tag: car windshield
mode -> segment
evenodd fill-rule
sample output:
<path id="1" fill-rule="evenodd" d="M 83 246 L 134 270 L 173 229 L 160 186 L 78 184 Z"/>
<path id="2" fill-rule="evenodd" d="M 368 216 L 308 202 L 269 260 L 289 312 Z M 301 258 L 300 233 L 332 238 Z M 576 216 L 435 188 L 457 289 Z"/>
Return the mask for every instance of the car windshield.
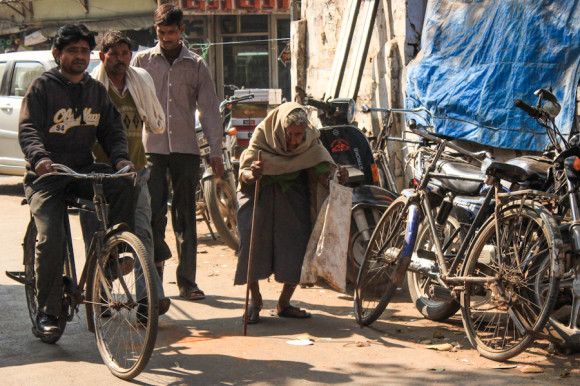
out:
<path id="1" fill-rule="evenodd" d="M 91 59 L 88 66 L 86 71 L 90 73 L 91 73 L 94 68 L 100 63 L 100 60 L 98 59 Z"/>

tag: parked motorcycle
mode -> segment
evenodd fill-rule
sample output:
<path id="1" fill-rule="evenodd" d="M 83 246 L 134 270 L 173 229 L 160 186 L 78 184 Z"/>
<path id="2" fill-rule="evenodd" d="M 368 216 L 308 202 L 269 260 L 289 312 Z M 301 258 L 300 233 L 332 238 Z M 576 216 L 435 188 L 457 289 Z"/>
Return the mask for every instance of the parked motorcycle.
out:
<path id="1" fill-rule="evenodd" d="M 219 107 L 222 120 L 223 134 L 224 138 L 223 142 L 222 155 L 225 171 L 221 178 L 214 178 L 213 171 L 210 165 L 209 159 L 210 155 L 210 148 L 199 123 L 196 127 L 196 132 L 199 146 L 203 172 L 200 185 L 204 200 L 205 206 L 203 209 L 207 209 L 210 218 L 224 244 L 237 251 L 239 244 L 239 236 L 237 226 L 236 176 L 226 144 L 228 135 L 230 135 L 230 119 L 232 106 L 241 101 L 253 98 L 252 94 L 239 97 L 229 97 L 222 102 Z M 203 203 L 199 203 L 203 208 Z"/>
<path id="2" fill-rule="evenodd" d="M 353 188 L 352 216 L 347 269 L 347 280 L 355 282 L 368 242 L 376 224 L 384 211 L 393 201 L 397 196 L 392 192 L 379 186 L 379 178 L 377 166 L 374 161 L 372 149 L 367 138 L 357 127 L 352 125 L 356 108 L 354 100 L 343 98 L 332 99 L 326 102 L 306 97 L 305 104 L 317 108 L 318 116 L 324 127 L 320 128 L 320 139 L 322 143 L 329 152 L 336 163 L 346 167 L 349 173 L 349 179 L 346 185 Z"/>
<path id="3" fill-rule="evenodd" d="M 540 89 L 534 93 L 537 97 L 536 106 L 531 106 L 518 99 L 513 104 L 535 119 L 539 125 L 545 128 L 550 142 L 541 157 L 521 157 L 511 161 L 521 167 L 527 167 L 535 173 L 537 178 L 529 188 L 541 190 L 554 195 L 554 200 L 544 204 L 552 210 L 554 216 L 559 222 L 564 244 L 562 251 L 563 259 L 563 266 L 559 292 L 556 305 L 549 321 L 549 330 L 552 336 L 563 341 L 566 348 L 580 352 L 580 207 L 578 193 L 580 186 L 580 138 L 578 134 L 567 141 L 557 127 L 554 120 L 560 111 L 560 106 L 554 94 L 546 89 Z M 544 290 L 544 285 L 540 277 L 536 282 L 536 291 L 541 300 Z"/>

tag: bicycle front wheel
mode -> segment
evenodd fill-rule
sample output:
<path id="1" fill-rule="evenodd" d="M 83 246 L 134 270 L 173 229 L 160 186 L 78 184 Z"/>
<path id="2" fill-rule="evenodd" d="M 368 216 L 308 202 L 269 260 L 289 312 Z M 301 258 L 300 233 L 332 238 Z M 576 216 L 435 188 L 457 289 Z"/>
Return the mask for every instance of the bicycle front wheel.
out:
<path id="1" fill-rule="evenodd" d="M 111 236 L 105 241 L 103 258 L 95 258 L 91 268 L 87 291 L 88 317 L 92 317 L 98 348 L 103 360 L 113 374 L 122 379 L 129 380 L 140 374 L 147 364 L 153 351 L 157 335 L 158 317 L 158 304 L 157 291 L 151 275 L 156 274 L 141 242 L 134 234 L 124 231 Z"/>
<path id="2" fill-rule="evenodd" d="M 504 361 L 520 353 L 533 342 L 535 335 L 543 329 L 549 317 L 557 295 L 559 280 L 555 273 L 559 248 L 562 244 L 559 230 L 553 218 L 541 207 L 536 208 L 513 206 L 502 210 L 498 219 L 499 232 L 496 232 L 496 220 L 488 221 L 473 242 L 473 246 L 464 271 L 464 276 L 468 277 L 497 279 L 488 283 L 467 283 L 461 298 L 463 323 L 469 340 L 482 356 L 492 360 Z M 537 295 L 535 285 L 541 279 L 543 291 L 541 301 Z"/>
<path id="3" fill-rule="evenodd" d="M 359 271 L 354 295 L 354 314 L 360 326 L 368 326 L 378 319 L 393 296 L 397 287 L 404 279 L 404 275 L 411 259 L 401 259 L 405 242 L 408 214 L 407 197 L 399 197 L 387 209 L 379 221 L 372 235 Z"/>

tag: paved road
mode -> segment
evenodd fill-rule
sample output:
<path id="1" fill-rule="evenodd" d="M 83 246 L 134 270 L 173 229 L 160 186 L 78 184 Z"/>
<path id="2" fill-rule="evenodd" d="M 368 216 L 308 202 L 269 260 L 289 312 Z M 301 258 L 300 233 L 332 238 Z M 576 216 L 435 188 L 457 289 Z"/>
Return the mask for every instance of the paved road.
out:
<path id="1" fill-rule="evenodd" d="M 523 374 L 515 369 L 496 369 L 497 363 L 481 358 L 468 344 L 457 316 L 446 324 L 430 322 L 421 318 L 402 291 L 385 315 L 370 328 L 361 329 L 355 324 L 352 312 L 352 296 L 340 294 L 323 285 L 298 290 L 294 298 L 298 305 L 311 311 L 314 316 L 309 320 L 289 320 L 270 315 L 281 286 L 272 281 L 263 283 L 264 305 L 261 323 L 249 326 L 247 338 L 242 336 L 242 312 L 245 288 L 232 286 L 236 260 L 233 251 L 207 237 L 204 225 L 198 222 L 200 237 L 198 282 L 209 298 L 202 302 L 180 301 L 174 280 L 175 260 L 169 260 L 164 287 L 174 303 L 167 315 L 161 317 L 156 349 L 145 372 L 135 379 L 135 383 L 160 385 L 173 384 L 340 384 L 344 383 L 369 384 L 400 383 L 425 384 L 434 382 L 483 384 L 578 383 L 580 379 L 578 356 L 548 356 L 543 343 L 517 357 L 511 364 L 536 363 L 544 369 L 544 374 Z M 68 326 L 62 339 L 55 345 L 44 344 L 32 336 L 22 287 L 1 274 L 0 279 L 0 302 L 3 306 L 0 316 L 0 384 L 7 385 L 92 385 L 125 383 L 111 375 L 100 359 L 93 336 L 86 330 L 84 311 Z M 21 269 L 21 244 L 28 217 L 27 207 L 19 205 L 22 199 L 20 178 L 0 176 L 0 247 L 2 251 L 0 271 Z M 464 347 L 456 352 L 438 352 L 426 349 L 420 342 L 426 341 L 458 343 Z M 77 218 L 73 217 L 73 236 L 80 257 L 82 245 Z M 297 338 L 310 338 L 314 343 L 309 346 L 296 346 L 286 343 Z M 571 372 L 570 377 L 561 379 L 562 372 Z M 433 333 L 441 334 L 443 339 L 433 339 Z"/>

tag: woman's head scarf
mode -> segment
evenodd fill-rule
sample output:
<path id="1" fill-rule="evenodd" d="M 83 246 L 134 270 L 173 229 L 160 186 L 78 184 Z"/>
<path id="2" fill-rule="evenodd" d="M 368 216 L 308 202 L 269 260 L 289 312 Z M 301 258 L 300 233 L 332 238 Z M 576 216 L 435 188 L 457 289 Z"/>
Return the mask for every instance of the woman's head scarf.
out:
<path id="1" fill-rule="evenodd" d="M 279 175 L 311 168 L 322 162 L 334 163 L 330 155 L 319 139 L 319 131 L 315 128 L 308 124 L 305 128 L 304 138 L 301 144 L 291 151 L 287 150 L 285 125 L 288 114 L 297 109 L 304 110 L 300 104 L 293 102 L 289 102 L 281 105 L 269 113 L 265 119 L 257 126 L 253 134 L 248 147 L 242 154 L 240 164 L 240 173 L 244 170 L 249 170 L 252 162 L 258 160 L 258 152 L 262 150 L 262 160 L 266 161 L 264 165 L 264 175 Z"/>

